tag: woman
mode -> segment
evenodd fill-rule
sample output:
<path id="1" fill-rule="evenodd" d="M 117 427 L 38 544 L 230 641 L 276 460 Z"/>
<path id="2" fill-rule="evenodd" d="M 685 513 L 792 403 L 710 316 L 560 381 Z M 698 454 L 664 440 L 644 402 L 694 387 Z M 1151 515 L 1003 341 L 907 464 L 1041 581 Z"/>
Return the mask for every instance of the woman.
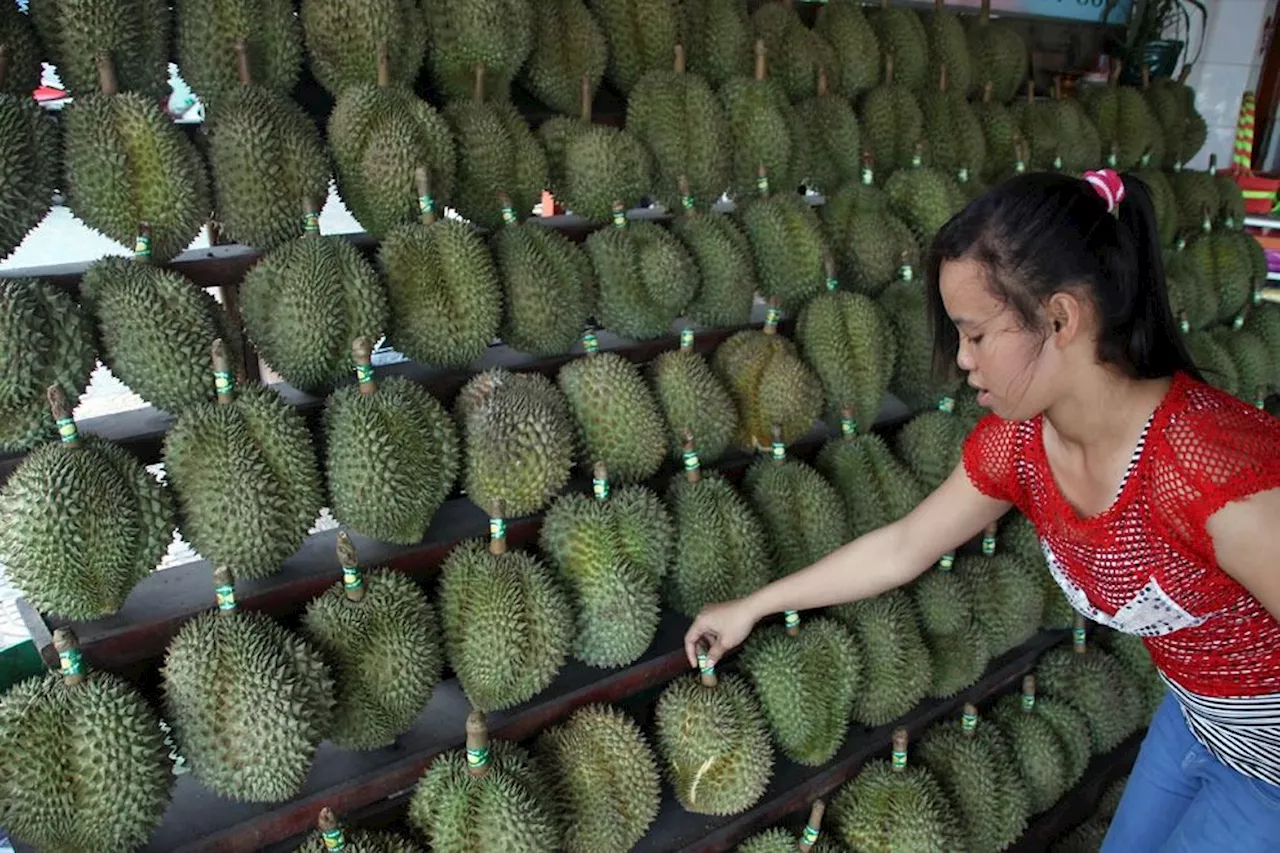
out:
<path id="1" fill-rule="evenodd" d="M 1007 181 L 970 205 L 937 234 L 926 283 L 939 365 L 958 364 L 989 413 L 965 442 L 962 462 L 936 491 L 902 520 L 858 538 L 815 564 L 739 600 L 709 606 L 699 614 L 684 639 L 692 667 L 696 642 L 706 640 L 712 662 L 743 641 L 759 618 L 867 598 L 907 583 L 1016 506 L 1034 522 L 1055 578 L 1076 608 L 1095 621 L 1142 637 L 1171 689 L 1153 720 L 1103 849 L 1105 853 L 1161 851 L 1259 851 L 1280 849 L 1280 515 L 1280 421 L 1205 384 L 1188 356 L 1168 303 L 1159 241 L 1149 195 L 1141 181 L 1106 170 L 1078 179 L 1058 174 L 1029 174 Z"/>

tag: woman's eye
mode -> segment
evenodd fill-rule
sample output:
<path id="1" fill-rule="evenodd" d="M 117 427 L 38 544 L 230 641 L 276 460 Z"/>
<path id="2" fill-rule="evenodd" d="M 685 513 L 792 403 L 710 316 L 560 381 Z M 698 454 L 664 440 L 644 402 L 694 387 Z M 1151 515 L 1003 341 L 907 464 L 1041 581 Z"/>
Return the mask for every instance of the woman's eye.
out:
<path id="1" fill-rule="evenodd" d="M 983 335 L 979 334 L 980 335 L 970 336 L 969 340 L 971 344 L 976 345 L 980 343 L 983 339 Z"/>

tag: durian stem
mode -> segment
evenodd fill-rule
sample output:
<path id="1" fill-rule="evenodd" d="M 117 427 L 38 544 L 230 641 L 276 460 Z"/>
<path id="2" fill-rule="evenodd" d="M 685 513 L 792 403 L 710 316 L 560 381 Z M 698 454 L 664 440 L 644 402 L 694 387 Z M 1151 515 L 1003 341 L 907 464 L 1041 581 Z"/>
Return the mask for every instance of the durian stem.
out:
<path id="1" fill-rule="evenodd" d="M 855 438 L 857 433 L 855 414 L 852 406 L 846 404 L 841 406 L 841 428 L 842 436 L 849 439 Z"/>
<path id="2" fill-rule="evenodd" d="M 217 402 L 221 405 L 229 405 L 235 401 L 235 385 L 230 369 L 230 361 L 224 342 L 220 337 L 212 341 L 211 350 Z"/>
<path id="3" fill-rule="evenodd" d="M 1073 628 L 1073 650 L 1078 654 L 1084 654 L 1087 650 L 1087 636 L 1085 619 L 1083 615 L 1076 613 Z"/>
<path id="4" fill-rule="evenodd" d="M 361 337 L 354 340 L 352 346 L 352 353 L 358 380 L 360 393 L 364 395 L 372 395 L 376 393 L 377 387 L 371 362 L 372 346 L 370 339 L 366 337 Z"/>
<path id="5" fill-rule="evenodd" d="M 592 114 L 593 96 L 590 78 L 586 74 L 581 78 L 580 89 L 580 118 L 583 123 L 590 124 L 592 120 Z"/>
<path id="6" fill-rule="evenodd" d="M 694 350 L 695 336 L 695 332 L 693 328 L 687 326 L 681 329 L 679 349 L 683 352 L 691 352 Z"/>
<path id="7" fill-rule="evenodd" d="M 994 84 L 992 80 L 988 80 L 984 83 L 983 88 L 982 103 L 988 105 L 992 104 L 994 100 Z"/>
<path id="8" fill-rule="evenodd" d="M 941 62 L 939 69 L 939 92 L 946 92 L 948 84 L 948 70 L 946 62 Z"/>
<path id="9" fill-rule="evenodd" d="M 351 603 L 360 603 L 364 598 L 366 591 L 357 551 L 349 536 L 345 531 L 340 531 L 337 537 L 336 548 L 337 557 L 343 572 L 344 594 Z"/>
<path id="10" fill-rule="evenodd" d="M 683 433 L 682 452 L 686 481 L 691 484 L 697 484 L 700 480 L 700 466 L 696 451 L 693 434 L 690 429 L 685 429 Z"/>
<path id="11" fill-rule="evenodd" d="M 1036 692 L 1036 678 L 1034 674 L 1028 674 L 1023 678 L 1022 685 L 1022 698 L 1021 707 L 1024 712 L 1030 712 L 1034 709 Z"/>
<path id="12" fill-rule="evenodd" d="M 801 631 L 801 619 L 798 611 L 792 610 L 788 610 L 784 612 L 784 622 L 786 633 L 790 636 L 795 637 L 800 635 Z"/>
<path id="13" fill-rule="evenodd" d="M 376 70 L 376 82 L 379 88 L 384 88 L 389 87 L 391 83 L 390 58 L 389 53 L 389 44 L 385 39 L 378 43 L 377 49 Z"/>
<path id="14" fill-rule="evenodd" d="M 610 496 L 610 486 L 608 478 L 608 472 L 606 464 L 602 461 L 596 461 L 593 467 L 593 494 L 596 500 L 603 502 L 608 500 Z"/>
<path id="15" fill-rule="evenodd" d="M 618 200 L 613 203 L 612 208 L 612 223 L 615 228 L 625 228 L 627 224 L 626 211 L 626 206 L 622 201 Z"/>
<path id="16" fill-rule="evenodd" d="M 485 98 L 485 67 L 484 63 L 476 63 L 474 71 L 473 90 L 473 99 L 475 103 L 483 103 Z"/>
<path id="17" fill-rule="evenodd" d="M 10 63 L 10 56 L 9 49 L 7 44 L 0 44 L 0 86 L 4 85 Z"/>
<path id="18" fill-rule="evenodd" d="M 1053 95 L 1055 100 L 1059 101 L 1063 100 L 1063 79 L 1061 74 L 1054 76 L 1054 86 Z"/>
<path id="19" fill-rule="evenodd" d="M 505 520 L 505 506 L 503 500 L 495 501 L 489 523 L 490 535 L 489 552 L 495 556 L 504 555 L 507 551 L 507 530 Z"/>
<path id="20" fill-rule="evenodd" d="M 346 846 L 346 840 L 341 826 L 331 809 L 325 807 L 320 810 L 317 826 L 322 836 L 325 849 L 337 851 L 344 850 Z"/>
<path id="21" fill-rule="evenodd" d="M 135 261 L 146 262 L 150 261 L 152 257 L 151 227 L 149 223 L 140 221 L 135 242 L 133 258 Z"/>
<path id="22" fill-rule="evenodd" d="M 973 703 L 964 703 L 962 715 L 962 733 L 967 737 L 973 737 L 976 732 L 978 717 L 978 711 L 976 707 Z"/>
<path id="23" fill-rule="evenodd" d="M 768 307 L 765 324 L 763 330 L 764 334 L 769 335 L 773 335 L 777 333 L 777 327 L 780 316 L 780 301 L 777 296 L 771 296 L 768 301 Z"/>
<path id="24" fill-rule="evenodd" d="M 1124 67 L 1124 60 L 1117 60 L 1110 76 L 1109 85 L 1113 87 L 1118 86 L 1119 80 Z"/>
<path id="25" fill-rule="evenodd" d="M 1033 79 L 1027 80 L 1026 94 L 1028 104 L 1034 104 L 1035 98 L 1035 84 Z"/>
<path id="26" fill-rule="evenodd" d="M 834 291 L 838 289 L 839 285 L 834 258 L 829 248 L 824 246 L 822 252 L 824 269 L 826 276 L 826 286 L 829 291 Z"/>
<path id="27" fill-rule="evenodd" d="M 118 80 L 114 66 L 109 56 L 105 54 L 98 54 L 95 58 L 99 80 L 99 84 L 103 93 L 109 96 L 113 96 L 119 93 Z"/>
<path id="28" fill-rule="evenodd" d="M 70 448 L 79 448 L 82 443 L 73 416 L 73 410 L 62 389 L 59 385 L 53 384 L 46 389 L 46 397 L 63 446 Z"/>
<path id="29" fill-rule="evenodd" d="M 500 207 L 502 218 L 504 225 L 513 225 L 517 223 L 518 217 L 514 208 L 514 204 L 508 193 L 501 189 L 496 192 L 497 201 Z"/>
<path id="30" fill-rule="evenodd" d="M 978 20 L 979 25 L 986 25 L 990 22 L 991 8 L 991 0 L 982 0 Z"/>
<path id="31" fill-rule="evenodd" d="M 431 190 L 430 178 L 426 167 L 421 165 L 415 168 L 415 185 L 418 195 L 419 210 L 421 224 L 430 225 L 436 221 L 435 204 L 430 194 Z"/>
<path id="32" fill-rule="evenodd" d="M 1185 85 L 1186 81 L 1189 77 L 1192 71 L 1193 63 L 1187 63 L 1181 68 L 1178 78 L 1179 84 Z"/>
<path id="33" fill-rule="evenodd" d="M 782 439 L 782 431 L 780 425 L 774 423 L 771 428 L 771 457 L 773 462 L 778 465 L 783 465 L 786 461 L 786 446 Z"/>
<path id="34" fill-rule="evenodd" d="M 677 44 L 674 49 L 674 71 L 679 74 L 684 74 L 686 71 L 686 56 L 683 44 Z"/>
<path id="35" fill-rule="evenodd" d="M 763 39 L 757 39 L 755 43 L 754 54 L 755 58 L 754 73 L 754 79 L 758 82 L 763 82 L 766 78 L 767 73 L 766 56 L 766 48 Z"/>
<path id="36" fill-rule="evenodd" d="M 875 162 L 874 155 L 870 149 L 864 149 L 862 153 L 861 162 L 861 173 L 860 177 L 863 185 L 868 186 L 874 185 Z"/>
<path id="37" fill-rule="evenodd" d="M 320 236 L 319 221 L 319 213 L 313 200 L 305 197 L 302 202 L 304 228 L 302 238 L 307 239 Z"/>
<path id="38" fill-rule="evenodd" d="M 894 54 L 890 51 L 886 51 L 884 58 L 884 85 L 891 86 L 894 81 Z"/>
<path id="39" fill-rule="evenodd" d="M 807 822 L 797 846 L 799 853 L 809 853 L 817 843 L 820 836 L 821 827 L 825 812 L 825 802 L 817 799 L 813 805 Z"/>
<path id="40" fill-rule="evenodd" d="M 935 13 L 941 13 L 944 9 L 945 4 L 945 0 L 935 0 Z"/>
<path id="41" fill-rule="evenodd" d="M 816 85 L 818 97 L 826 97 L 829 90 L 829 80 L 827 70 L 825 66 L 820 66 L 817 72 L 817 81 Z"/>
<path id="42" fill-rule="evenodd" d="M 236 64 L 239 81 L 244 86 L 252 86 L 252 75 L 249 62 L 249 58 L 246 44 L 243 38 L 237 38 L 234 43 L 233 48 L 236 55 Z"/>
<path id="43" fill-rule="evenodd" d="M 770 188 L 767 168 L 763 163 L 758 166 L 756 183 L 758 193 L 761 198 L 767 198 L 770 193 Z"/>
<path id="44" fill-rule="evenodd" d="M 715 663 L 709 659 L 709 649 L 704 641 L 699 641 L 696 647 L 696 654 L 702 687 L 713 688 L 718 685 L 718 678 L 715 672 Z"/>
<path id="45" fill-rule="evenodd" d="M 53 640 L 54 646 L 59 655 L 60 669 L 64 684 L 69 687 L 76 687 L 84 681 L 85 675 L 77 638 L 71 628 L 60 628 L 54 631 Z"/>
<path id="46" fill-rule="evenodd" d="M 466 735 L 466 758 L 470 775 L 475 778 L 482 778 L 488 774 L 490 767 L 490 754 L 488 730 L 484 714 L 478 710 L 473 708 L 467 717 L 465 725 Z"/>
<path id="47" fill-rule="evenodd" d="M 982 543 L 982 550 L 984 555 L 989 557 L 994 555 L 996 546 L 998 531 L 998 521 L 993 521 L 985 528 Z"/>
<path id="48" fill-rule="evenodd" d="M 681 200 L 683 212 L 686 217 L 691 219 L 697 217 L 696 204 L 696 200 L 693 196 L 690 184 L 686 175 L 680 175 L 678 178 L 678 188 L 681 195 Z"/>
<path id="49" fill-rule="evenodd" d="M 224 566 L 217 566 L 214 571 L 215 597 L 219 614 L 224 615 L 234 614 L 237 606 L 235 598 L 233 578 L 231 572 Z"/>
<path id="50" fill-rule="evenodd" d="M 905 771 L 907 764 L 909 734 L 906 727 L 898 727 L 893 731 L 892 740 L 892 768 L 895 773 Z"/>
<path id="51" fill-rule="evenodd" d="M 1144 64 L 1141 74 L 1142 76 L 1142 89 L 1145 91 L 1150 89 L 1151 80 L 1149 67 Z"/>

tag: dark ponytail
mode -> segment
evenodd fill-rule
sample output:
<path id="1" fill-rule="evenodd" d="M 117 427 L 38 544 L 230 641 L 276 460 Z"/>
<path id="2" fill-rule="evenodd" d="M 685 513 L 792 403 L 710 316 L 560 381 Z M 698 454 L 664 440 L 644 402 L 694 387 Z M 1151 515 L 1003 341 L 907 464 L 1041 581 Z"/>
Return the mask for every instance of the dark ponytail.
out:
<path id="1" fill-rule="evenodd" d="M 935 366 L 942 372 L 953 372 L 960 338 L 943 307 L 938 281 L 942 263 L 963 258 L 979 261 L 988 271 L 990 285 L 998 296 L 1014 308 L 1026 328 L 1047 334 L 1042 306 L 1055 293 L 1071 289 L 1087 291 L 1098 317 L 1098 358 L 1134 378 L 1164 378 L 1179 371 L 1201 378 L 1185 346 L 1169 303 L 1160 240 L 1149 190 L 1135 175 L 1124 175 L 1125 196 L 1115 215 L 1088 182 L 1065 175 L 1045 172 L 1025 174 L 1004 182 L 974 201 L 943 227 L 934 240 L 927 264 L 927 299 L 935 336 Z"/>

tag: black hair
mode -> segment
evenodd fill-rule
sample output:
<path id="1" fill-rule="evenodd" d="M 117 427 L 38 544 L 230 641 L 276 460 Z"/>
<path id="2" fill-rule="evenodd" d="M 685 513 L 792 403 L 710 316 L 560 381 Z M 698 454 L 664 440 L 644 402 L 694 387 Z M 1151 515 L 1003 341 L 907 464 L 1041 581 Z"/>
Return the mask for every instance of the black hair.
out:
<path id="1" fill-rule="evenodd" d="M 1098 359 L 1134 378 L 1164 378 L 1181 371 L 1200 379 L 1169 305 L 1161 246 L 1148 186 L 1133 175 L 1124 175 L 1125 197 L 1114 215 L 1089 182 L 1059 173 L 1041 172 L 1020 175 L 1004 182 L 973 201 L 937 233 L 927 260 L 927 301 L 934 334 L 934 365 L 938 373 L 953 374 L 959 346 L 959 332 L 945 312 L 939 287 L 940 268 L 945 261 L 971 258 L 985 266 L 994 294 L 1014 308 L 1024 328 L 1044 332 L 1043 304 L 1055 293 L 1071 289 L 1089 295 L 1099 320 Z"/>

